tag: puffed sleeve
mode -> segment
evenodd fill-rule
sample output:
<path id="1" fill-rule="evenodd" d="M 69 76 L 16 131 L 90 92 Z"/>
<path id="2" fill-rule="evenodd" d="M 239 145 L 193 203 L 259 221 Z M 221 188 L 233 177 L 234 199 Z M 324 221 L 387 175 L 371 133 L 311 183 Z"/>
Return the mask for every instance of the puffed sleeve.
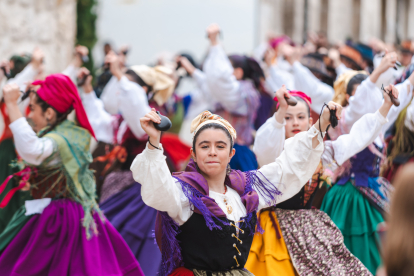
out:
<path id="1" fill-rule="evenodd" d="M 257 158 L 260 167 L 268 164 L 274 162 L 276 158 L 280 155 L 283 150 L 285 139 L 285 128 L 286 120 L 282 124 L 276 121 L 274 114 L 257 130 L 254 143 L 253 150 Z"/>
<path id="2" fill-rule="evenodd" d="M 176 222 L 181 225 L 188 220 L 192 213 L 188 198 L 185 196 L 179 183 L 172 177 L 165 160 L 166 158 L 163 154 L 162 144 L 159 145 L 162 150 L 154 149 L 148 149 L 148 147 L 140 154 L 135 158 L 130 168 L 133 174 L 134 179 L 142 185 L 141 190 L 142 198 L 145 204 L 157 210 L 165 212 Z"/>
<path id="3" fill-rule="evenodd" d="M 22 117 L 13 122 L 9 126 L 13 134 L 14 141 L 16 149 L 21 158 L 28 163 L 37 166 L 39 165 L 54 152 L 55 148 L 56 148 L 54 140 L 46 137 L 39 138 L 27 122 L 26 118 Z"/>

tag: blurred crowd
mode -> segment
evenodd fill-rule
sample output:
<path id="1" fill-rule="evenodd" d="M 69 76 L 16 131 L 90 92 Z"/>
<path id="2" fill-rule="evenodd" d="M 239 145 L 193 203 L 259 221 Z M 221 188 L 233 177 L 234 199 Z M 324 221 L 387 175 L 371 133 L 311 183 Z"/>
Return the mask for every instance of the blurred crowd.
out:
<path id="1" fill-rule="evenodd" d="M 249 55 L 225 52 L 226 45 L 220 41 L 220 27 L 214 23 L 206 29 L 209 47 L 203 60 L 197 61 L 189 52 L 163 53 L 150 64 L 129 64 L 128 53 L 135 50 L 127 46 L 117 48 L 109 43 L 104 44 L 105 59 L 92 72 L 83 66 L 88 60 L 89 49 L 81 45 L 74 47 L 72 61 L 62 73 L 70 78 L 77 88 L 88 119 L 95 135 L 91 147 L 98 202 L 107 217 L 127 242 L 146 275 L 155 275 L 160 267 L 161 255 L 153 244 L 151 233 L 155 223 L 156 211 L 129 195 L 141 193 L 139 184 L 135 182 L 129 170 L 135 157 L 145 149 L 148 137 L 139 120 L 154 108 L 172 121 L 172 127 L 160 137 L 170 173 L 184 170 L 190 159 L 190 149 L 193 145 L 192 120 L 205 110 L 211 111 L 225 119 L 237 130 L 237 137 L 234 144 L 236 152 L 230 163 L 231 168 L 243 171 L 255 170 L 274 161 L 283 149 L 285 140 L 309 129 L 312 122 L 317 122 L 326 103 L 333 101 L 344 107 L 338 126 L 327 131 L 325 141 L 334 141 L 347 134 L 355 135 L 355 144 L 373 131 L 369 122 L 361 123 L 364 115 L 377 112 L 383 103 L 385 93 L 398 95 L 399 105 L 393 106 L 378 129 L 381 133 L 364 150 L 333 168 L 324 168 L 318 175 L 321 193 L 315 195 L 312 206 L 326 212 L 342 233 L 345 245 L 374 275 L 413 275 L 414 269 L 411 258 L 414 254 L 414 241 L 409 238 L 414 229 L 411 201 L 414 195 L 413 171 L 414 151 L 414 105 L 412 101 L 414 82 L 414 41 L 403 41 L 399 44 L 388 44 L 378 39 L 371 39 L 368 44 L 350 40 L 331 45 L 324 33 L 309 33 L 304 44 L 295 43 L 288 36 L 271 34 Z M 31 82 L 47 78 L 43 69 L 44 55 L 41 48 L 35 48 L 32 53 L 17 53 L 8 59 L 3 56 L 0 65 L 0 92 L 6 85 L 17 84 L 22 95 L 18 105 L 23 115 L 29 116 L 32 106 L 30 98 L 22 96 L 35 86 Z M 9 166 L 18 156 L 13 146 L 13 131 L 9 128 L 10 120 L 3 98 L 0 107 L 0 183 L 14 172 Z M 347 187 L 348 183 L 357 188 L 364 209 L 353 209 L 342 196 L 350 191 L 334 196 L 336 186 Z M 25 194 L 0 212 L 0 234 L 5 229 L 15 211 L 30 196 Z M 305 104 L 280 111 L 280 97 L 275 93 L 283 87 Z M 131 213 L 125 214 L 125 210 L 145 210 L 146 216 L 135 219 Z M 261 267 L 249 257 L 246 267 L 251 271 Z M 252 248 L 250 254 L 262 256 Z M 140 235 L 131 233 L 131 229 L 137 229 Z M 75 119 L 73 111 L 67 118 Z M 254 275 L 266 275 L 257 270 Z M 290 242 L 282 229 L 283 237 Z M 360 213 L 352 216 L 344 213 Z M 29 123 L 36 129 L 28 116 Z"/>

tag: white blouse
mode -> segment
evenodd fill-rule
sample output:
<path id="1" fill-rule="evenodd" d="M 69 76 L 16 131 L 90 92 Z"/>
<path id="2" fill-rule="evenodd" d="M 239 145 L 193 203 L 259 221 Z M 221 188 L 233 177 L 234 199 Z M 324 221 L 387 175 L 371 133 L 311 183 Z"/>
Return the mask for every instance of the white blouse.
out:
<path id="1" fill-rule="evenodd" d="M 101 99 L 97 98 L 95 92 L 87 93 L 82 93 L 82 101 L 89 120 L 98 141 L 102 141 L 108 143 L 114 143 L 116 138 L 118 143 L 120 142 L 124 133 L 128 126 L 137 139 L 144 137 L 146 134 L 142 128 L 140 122 L 140 118 L 145 116 L 150 110 L 146 93 L 142 88 L 142 87 L 123 76 L 119 82 L 115 77 L 117 90 L 114 94 L 114 100 L 117 104 L 117 108 L 125 120 L 120 124 L 120 129 L 118 133 L 118 137 L 114 137 L 114 129 L 116 117 L 112 116 L 104 107 L 104 103 Z"/>
<path id="2" fill-rule="evenodd" d="M 288 66 L 284 64 L 288 63 L 287 62 L 278 58 L 278 63 L 275 65 L 273 65 L 269 68 L 268 73 L 266 80 L 267 85 L 271 88 L 272 92 L 274 93 L 284 85 L 285 85 L 287 89 L 292 90 L 296 90 L 295 81 L 295 79 L 292 70 L 286 70 L 284 69 Z"/>
<path id="3" fill-rule="evenodd" d="M 320 133 L 313 126 L 309 131 L 301 133 L 292 138 L 286 140 L 284 150 L 274 162 L 267 165 L 258 170 L 258 177 L 264 180 L 263 176 L 277 187 L 282 194 L 276 197 L 276 202 L 282 202 L 294 196 L 311 177 L 319 163 L 324 147 Z M 131 166 L 134 179 L 142 185 L 141 190 L 142 200 L 149 206 L 160 211 L 168 212 L 169 216 L 176 222 L 181 225 L 189 219 L 193 212 L 189 201 L 182 190 L 181 186 L 177 180 L 171 176 L 165 161 L 165 157 L 162 150 L 153 149 L 153 150 L 146 148 L 142 153 L 137 156 Z M 209 196 L 214 199 L 226 215 L 228 219 L 239 221 L 241 217 L 246 216 L 246 210 L 242 203 L 239 195 L 233 190 L 228 188 L 228 192 L 224 195 L 210 191 Z M 259 210 L 268 207 L 266 198 L 258 192 L 259 196 Z M 226 197 L 234 211 L 231 215 L 227 214 L 223 198 Z M 312 148 L 312 140 L 317 134 L 319 143 L 315 148 Z"/>
<path id="4" fill-rule="evenodd" d="M 311 109 L 319 113 L 321 110 L 324 103 L 327 103 L 332 100 L 334 93 L 333 87 L 329 85 L 324 83 L 317 78 L 315 76 L 309 69 L 297 61 L 293 65 L 293 73 L 295 81 L 295 85 L 296 89 L 303 92 L 312 98 Z"/>
<path id="5" fill-rule="evenodd" d="M 322 159 L 324 166 L 330 166 L 331 169 L 336 169 L 336 164 L 341 165 L 348 159 L 364 149 L 374 141 L 376 137 L 380 134 L 382 127 L 388 120 L 385 118 L 377 110 L 377 112 L 364 115 L 363 117 L 354 124 L 349 134 L 339 136 L 338 140 L 332 141 L 325 141 L 325 150 L 322 155 Z M 274 116 L 273 116 L 267 120 L 265 124 L 261 126 L 257 132 L 254 144 L 253 150 L 259 162 L 259 166 L 263 166 L 270 163 L 282 152 L 285 141 L 285 130 L 284 125 L 277 122 Z"/>
<path id="6" fill-rule="evenodd" d="M 240 83 L 233 74 L 234 69 L 224 50 L 221 45 L 217 45 L 211 47 L 203 66 L 207 88 L 205 92 L 209 94 L 213 101 L 220 103 L 223 108 L 227 111 L 241 115 L 248 115 L 248 106 L 246 100 L 247 95 L 243 95 L 240 91 Z"/>
<path id="7" fill-rule="evenodd" d="M 28 123 L 25 117 L 23 117 L 18 119 L 9 125 L 11 132 L 12 130 L 16 150 L 20 157 L 28 163 L 37 166 L 39 165 L 48 157 L 54 152 L 55 144 L 54 140 L 46 137 L 39 138 Z"/>

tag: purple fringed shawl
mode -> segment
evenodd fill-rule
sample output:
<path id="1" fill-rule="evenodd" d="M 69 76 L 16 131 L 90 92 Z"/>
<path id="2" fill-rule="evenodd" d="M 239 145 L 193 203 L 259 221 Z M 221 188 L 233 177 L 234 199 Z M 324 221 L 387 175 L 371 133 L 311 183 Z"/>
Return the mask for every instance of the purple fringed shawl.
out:
<path id="1" fill-rule="evenodd" d="M 253 171 L 243 172 L 236 170 L 232 170 L 225 180 L 225 184 L 235 190 L 240 196 L 242 201 L 246 208 L 247 213 L 244 224 L 251 225 L 248 223 L 258 209 L 259 199 L 258 192 L 265 198 L 268 206 L 276 205 L 276 196 L 282 194 L 277 188 L 258 171 Z M 199 214 L 202 214 L 210 231 L 214 228 L 221 229 L 221 227 L 215 223 L 213 218 L 226 217 L 226 215 L 213 199 L 209 197 L 209 188 L 206 180 L 197 170 L 195 162 L 191 160 L 186 168 L 184 172 L 173 173 L 173 177 L 181 184 L 183 192 L 186 195 L 193 207 L 193 211 Z M 179 232 L 179 227 L 169 216 L 167 212 L 158 212 L 155 227 L 155 235 L 157 243 L 162 253 L 162 264 L 160 274 L 162 276 L 169 275 L 172 271 L 178 267 L 183 266 L 180 246 L 176 236 Z M 257 230 L 262 233 L 259 220 L 257 222 Z M 258 175 L 261 174 L 263 181 Z"/>

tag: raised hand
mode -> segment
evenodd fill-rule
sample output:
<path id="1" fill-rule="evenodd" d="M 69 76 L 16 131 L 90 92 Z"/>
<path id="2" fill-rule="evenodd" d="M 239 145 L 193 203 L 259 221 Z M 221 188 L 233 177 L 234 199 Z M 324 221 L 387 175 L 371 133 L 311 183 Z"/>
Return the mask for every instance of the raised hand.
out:
<path id="1" fill-rule="evenodd" d="M 389 52 L 391 53 L 386 52 L 385 56 L 382 58 L 381 62 L 377 68 L 375 68 L 375 69 L 370 76 L 370 80 L 374 83 L 376 83 L 380 75 L 386 71 L 390 68 L 394 68 L 397 61 L 397 54 L 394 52 Z"/>
<path id="2" fill-rule="evenodd" d="M 218 35 L 220 32 L 220 28 L 218 24 L 214 23 L 210 25 L 206 28 L 207 36 L 211 42 L 212 45 L 217 45 L 218 43 L 218 38 L 217 40 Z"/>
<path id="3" fill-rule="evenodd" d="M 20 89 L 18 85 L 14 83 L 10 84 L 8 84 L 3 87 L 3 95 L 4 101 L 6 105 L 17 105 L 17 102 L 21 95 Z"/>
<path id="4" fill-rule="evenodd" d="M 395 86 L 391 84 L 384 88 L 382 85 L 382 89 L 384 96 L 384 101 L 387 102 L 389 101 L 396 106 L 398 106 L 400 105 L 400 101 L 398 99 L 399 92 L 398 91 L 395 87 Z"/>
<path id="5" fill-rule="evenodd" d="M 93 91 L 93 88 L 91 83 L 92 81 L 92 76 L 87 68 L 83 67 L 79 69 L 77 76 L 77 83 L 78 87 L 82 87 L 85 93 L 89 93 Z"/>
<path id="6" fill-rule="evenodd" d="M 342 106 L 337 103 L 330 101 L 324 108 L 322 113 L 319 119 L 315 124 L 316 129 L 317 129 L 322 132 L 326 131 L 327 127 L 332 123 L 331 120 L 331 110 L 335 110 L 336 119 L 339 121 L 341 118 L 342 110 Z"/>
<path id="7" fill-rule="evenodd" d="M 399 91 L 394 87 L 396 86 L 389 84 L 391 85 L 386 86 L 384 90 L 383 91 L 384 101 L 382 105 L 379 109 L 380 114 L 384 117 L 386 117 L 387 116 L 390 109 L 394 103 L 394 102 L 396 98 L 398 101 Z M 392 100 L 389 94 L 390 92 L 395 99 L 393 99 Z"/>
<path id="8" fill-rule="evenodd" d="M 79 45 L 75 47 L 75 54 L 73 62 L 74 67 L 78 67 L 82 66 L 82 64 L 89 61 L 88 55 L 89 53 L 89 51 L 87 47 L 82 45 Z"/>
<path id="9" fill-rule="evenodd" d="M 287 99 L 291 98 L 291 96 L 289 92 L 286 88 L 285 85 L 281 85 L 283 86 L 278 90 L 276 92 L 275 96 L 277 99 L 279 103 L 279 108 L 282 109 L 287 109 L 288 105 Z"/>
<path id="10" fill-rule="evenodd" d="M 32 54 L 32 58 L 31 63 L 34 69 L 39 71 L 41 68 L 44 58 L 44 53 L 40 48 L 36 47 L 33 52 Z"/>
<path id="11" fill-rule="evenodd" d="M 181 56 L 181 57 L 178 58 L 178 60 L 182 67 L 191 75 L 192 75 L 195 70 L 196 69 L 186 57 Z"/>
<path id="12" fill-rule="evenodd" d="M 156 147 L 158 147 L 160 139 L 161 133 L 162 132 L 156 129 L 155 130 L 154 123 L 160 123 L 161 119 L 154 108 L 152 108 L 150 112 L 140 119 L 141 126 L 144 131 L 146 132 L 149 137 L 150 143 Z M 150 145 L 149 146 L 150 150 L 155 148 Z"/>
<path id="13" fill-rule="evenodd" d="M 105 57 L 105 63 L 108 64 L 111 72 L 119 81 L 123 75 L 120 67 L 120 60 L 118 56 L 115 52 L 111 50 Z"/>

